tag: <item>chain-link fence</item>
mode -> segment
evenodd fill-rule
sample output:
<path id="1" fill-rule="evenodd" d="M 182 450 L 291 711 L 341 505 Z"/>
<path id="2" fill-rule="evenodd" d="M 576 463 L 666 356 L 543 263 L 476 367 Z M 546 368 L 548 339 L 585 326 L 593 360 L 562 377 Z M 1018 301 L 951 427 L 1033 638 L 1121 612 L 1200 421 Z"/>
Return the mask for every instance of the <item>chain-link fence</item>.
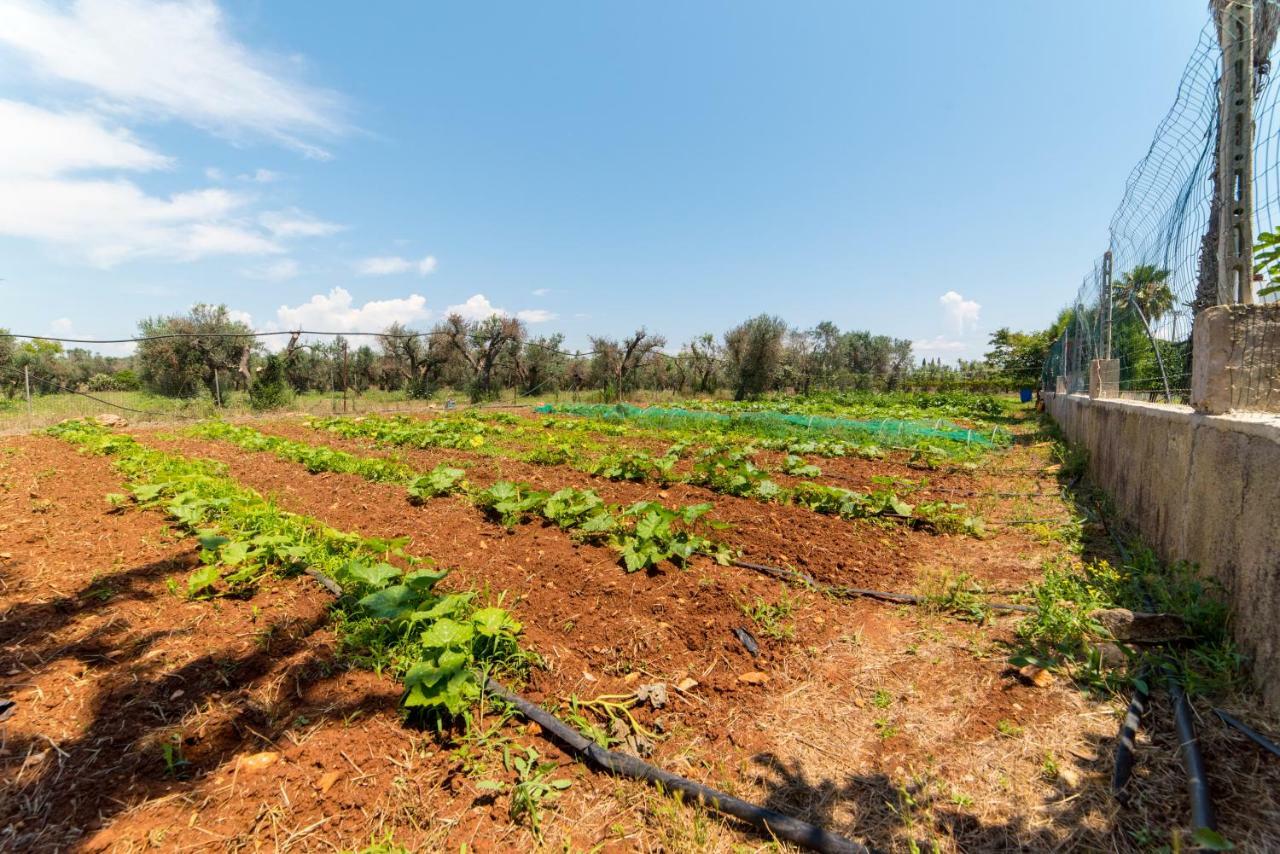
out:
<path id="1" fill-rule="evenodd" d="M 1091 362 L 1101 359 L 1117 360 L 1119 396 L 1171 403 L 1189 403 L 1192 360 L 1192 325 L 1196 312 L 1211 305 L 1235 301 L 1235 295 L 1218 293 L 1215 197 L 1219 116 L 1219 86 L 1223 60 L 1217 28 L 1212 19 L 1203 29 L 1180 80 L 1174 104 L 1158 126 L 1148 152 L 1130 173 L 1122 199 L 1111 220 L 1109 251 L 1096 260 L 1063 318 L 1064 328 L 1050 350 L 1044 371 L 1044 387 L 1051 392 L 1064 383 L 1066 392 L 1087 392 Z M 1280 88 L 1273 82 L 1270 61 L 1256 63 L 1253 220 L 1257 235 L 1280 228 L 1280 126 L 1275 115 Z M 1276 11 L 1276 0 L 1255 4 L 1255 21 L 1271 20 Z M 1278 294 L 1263 294 L 1258 301 L 1274 301 Z M 1255 35 L 1255 45 L 1272 41 Z"/>

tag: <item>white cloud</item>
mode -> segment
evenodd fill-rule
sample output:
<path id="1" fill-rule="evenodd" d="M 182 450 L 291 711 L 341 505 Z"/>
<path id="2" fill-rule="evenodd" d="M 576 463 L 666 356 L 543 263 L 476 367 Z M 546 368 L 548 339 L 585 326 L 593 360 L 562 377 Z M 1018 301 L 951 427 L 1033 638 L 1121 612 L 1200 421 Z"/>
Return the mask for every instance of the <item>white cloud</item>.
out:
<path id="1" fill-rule="evenodd" d="M 343 226 L 320 220 L 296 208 L 290 208 L 286 210 L 264 212 L 259 217 L 260 224 L 278 238 L 327 236 L 342 230 Z"/>
<path id="2" fill-rule="evenodd" d="M 315 157 L 328 157 L 322 149 L 299 138 L 299 134 L 334 134 L 342 129 L 336 96 L 293 80 L 280 71 L 287 63 L 256 54 L 231 36 L 219 8 L 210 0 L 182 0 L 150 4 L 137 0 L 81 0 L 68 6 L 24 0 L 0 0 L 0 46 L 6 46 L 41 74 L 87 87 L 116 109 L 177 117 L 202 128 L 235 136 L 248 134 L 268 137 Z"/>
<path id="3" fill-rule="evenodd" d="M 22 102 L 0 99 L 0 160 L 0 179 L 9 176 L 47 177 L 74 171 L 101 169 L 143 171 L 170 168 L 173 160 L 150 149 L 139 142 L 126 130 L 107 126 L 99 117 L 83 112 L 53 112 Z"/>
<path id="4" fill-rule="evenodd" d="M 237 176 L 239 180 L 257 183 L 272 183 L 278 180 L 281 176 L 276 172 L 263 168 L 259 168 L 252 173 L 242 174 Z"/>
<path id="5" fill-rule="evenodd" d="M 920 353 L 951 353 L 965 350 L 968 346 L 965 342 L 949 339 L 945 336 L 940 335 L 932 339 L 915 341 L 912 344 L 913 351 Z"/>
<path id="6" fill-rule="evenodd" d="M 299 271 L 299 264 L 293 259 L 289 258 L 280 260 L 263 265 L 242 270 L 242 274 L 248 278 L 273 281 L 282 281 L 295 277 Z"/>
<path id="7" fill-rule="evenodd" d="M 77 337 L 72 334 L 74 330 L 72 321 L 68 318 L 65 317 L 56 319 L 50 323 L 51 332 L 56 336 L 61 337 Z"/>
<path id="8" fill-rule="evenodd" d="M 233 322 L 240 322 L 252 328 L 253 324 L 251 315 L 247 312 L 242 310 L 230 309 L 227 314 L 228 318 Z"/>
<path id="9" fill-rule="evenodd" d="M 204 171 L 205 177 L 209 180 L 215 182 L 220 182 L 224 180 L 225 176 L 221 169 L 214 167 L 206 167 Z"/>
<path id="10" fill-rule="evenodd" d="M 966 299 L 960 294 L 954 290 L 950 290 L 938 299 L 947 316 L 957 333 L 962 334 L 975 326 L 979 320 L 981 305 L 975 301 Z"/>
<path id="11" fill-rule="evenodd" d="M 540 297 L 547 296 L 550 292 L 550 288 L 538 288 L 531 291 L 532 295 Z"/>
<path id="12" fill-rule="evenodd" d="M 450 306 L 444 311 L 445 315 L 458 314 L 466 320 L 476 321 L 486 319 L 492 316 L 508 317 L 512 316 L 511 312 L 493 305 L 484 294 L 477 293 L 460 304 Z M 514 317 L 526 323 L 541 323 L 556 319 L 557 315 L 549 311 L 541 309 L 526 309 L 515 312 Z"/>
<path id="13" fill-rule="evenodd" d="M 369 301 L 357 307 L 350 293 L 341 287 L 334 287 L 327 295 L 315 294 L 306 302 L 294 307 L 283 305 L 276 311 L 276 320 L 268 327 L 277 330 L 308 329 L 333 332 L 380 331 L 396 321 L 406 325 L 430 317 L 424 296 L 414 294 L 401 298 Z"/>
<path id="14" fill-rule="evenodd" d="M 433 256 L 428 256 L 416 261 L 397 256 L 379 256 L 362 259 L 354 264 L 357 274 L 368 276 L 378 276 L 402 274 L 414 271 L 421 276 L 427 276 L 437 268 L 437 259 Z"/>
<path id="15" fill-rule="evenodd" d="M 450 306 L 445 311 L 446 315 L 458 314 L 467 320 L 483 320 L 495 315 L 502 316 L 507 316 L 507 311 L 492 305 L 485 295 L 477 293 L 469 298 L 463 303 Z"/>
<path id="16" fill-rule="evenodd" d="M 99 267 L 109 267 L 132 258 L 149 257 L 177 260 L 192 260 L 211 255 L 281 253 L 283 247 L 267 236 L 243 224 L 238 215 L 247 200 L 224 190 L 210 189 L 176 193 L 166 197 L 149 196 L 128 180 L 0 179 L 0 234 L 41 240 L 64 246 Z"/>
<path id="17" fill-rule="evenodd" d="M 558 317 L 555 313 L 541 309 L 527 309 L 516 312 L 516 317 L 520 320 L 526 323 L 540 323 L 554 320 Z"/>

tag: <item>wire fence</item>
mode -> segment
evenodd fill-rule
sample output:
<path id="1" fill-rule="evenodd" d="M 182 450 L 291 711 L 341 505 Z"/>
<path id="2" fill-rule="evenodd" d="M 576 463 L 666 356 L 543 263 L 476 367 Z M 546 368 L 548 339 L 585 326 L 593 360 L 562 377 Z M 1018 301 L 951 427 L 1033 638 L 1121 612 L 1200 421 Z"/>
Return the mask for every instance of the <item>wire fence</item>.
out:
<path id="1" fill-rule="evenodd" d="M 1109 251 L 1097 259 L 1084 278 L 1065 318 L 1064 329 L 1050 350 L 1044 371 L 1044 388 L 1075 393 L 1089 390 L 1089 371 L 1094 359 L 1117 360 L 1119 396 L 1156 402 L 1189 403 L 1192 365 L 1192 323 L 1198 310 L 1216 304 L 1234 302 L 1234 295 L 1218 293 L 1216 257 L 1217 241 L 1209 226 L 1217 214 L 1214 198 L 1222 53 L 1216 27 L 1212 19 L 1202 30 L 1180 80 L 1173 105 L 1157 127 L 1150 149 L 1129 175 L 1121 201 L 1109 224 Z M 1271 77 L 1271 61 L 1259 64 L 1254 109 L 1255 116 L 1253 219 L 1256 235 L 1280 228 L 1280 131 L 1276 111 L 1280 90 Z M 1265 398 L 1270 385 L 1262 371 L 1246 379 Z M 1255 14 L 1274 12 L 1278 0 L 1267 0 L 1255 6 Z M 1259 297 L 1259 301 L 1275 301 L 1275 295 Z"/>

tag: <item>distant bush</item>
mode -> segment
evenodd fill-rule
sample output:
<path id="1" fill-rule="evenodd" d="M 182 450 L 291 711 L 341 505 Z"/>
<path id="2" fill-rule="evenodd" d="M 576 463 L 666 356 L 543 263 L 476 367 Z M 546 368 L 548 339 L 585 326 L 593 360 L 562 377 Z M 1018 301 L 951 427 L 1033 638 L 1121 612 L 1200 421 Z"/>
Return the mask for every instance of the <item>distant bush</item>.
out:
<path id="1" fill-rule="evenodd" d="M 264 411 L 282 408 L 289 403 L 291 393 L 286 381 L 283 363 L 277 355 L 270 355 L 260 370 L 249 391 L 250 405 L 255 411 Z"/>
<path id="2" fill-rule="evenodd" d="M 124 391 L 134 391 L 140 388 L 139 380 L 133 372 L 126 369 L 112 374 L 102 373 L 93 374 L 85 384 L 86 390 L 93 392 Z"/>

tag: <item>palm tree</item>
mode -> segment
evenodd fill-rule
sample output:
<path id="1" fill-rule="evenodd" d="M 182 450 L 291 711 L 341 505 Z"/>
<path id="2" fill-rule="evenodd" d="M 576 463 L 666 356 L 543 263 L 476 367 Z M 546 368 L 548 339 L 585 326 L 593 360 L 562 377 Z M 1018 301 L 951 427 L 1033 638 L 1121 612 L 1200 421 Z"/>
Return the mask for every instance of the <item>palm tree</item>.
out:
<path id="1" fill-rule="evenodd" d="M 1140 264 L 1121 276 L 1113 289 L 1113 299 L 1117 307 L 1132 306 L 1136 312 L 1156 357 L 1164 387 L 1166 402 L 1172 402 L 1171 391 L 1162 355 L 1151 328 L 1151 321 L 1157 320 L 1173 308 L 1174 298 L 1168 282 L 1170 271 L 1150 264 Z"/>

